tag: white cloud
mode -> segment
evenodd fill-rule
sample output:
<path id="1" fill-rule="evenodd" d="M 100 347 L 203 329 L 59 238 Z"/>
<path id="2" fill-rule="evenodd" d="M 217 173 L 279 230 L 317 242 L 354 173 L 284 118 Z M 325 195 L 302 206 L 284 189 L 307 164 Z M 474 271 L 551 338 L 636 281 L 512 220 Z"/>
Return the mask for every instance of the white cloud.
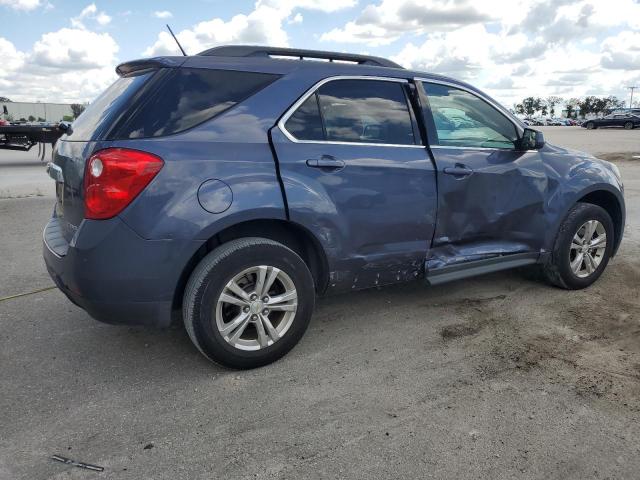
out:
<path id="1" fill-rule="evenodd" d="M 325 12 L 331 12 L 357 4 L 356 0 L 257 0 L 252 11 L 247 14 L 238 14 L 226 21 L 220 18 L 201 22 L 188 29 L 178 32 L 176 36 L 188 54 L 194 54 L 211 47 L 222 44 L 239 44 L 243 43 L 258 44 L 267 44 L 273 46 L 288 46 L 289 39 L 283 25 L 287 19 L 290 19 L 296 9 L 317 10 Z M 168 55 L 174 55 L 179 53 L 174 40 L 167 32 L 161 32 L 154 44 L 144 50 L 143 55 L 147 56 Z"/>
<path id="2" fill-rule="evenodd" d="M 458 28 L 463 26 L 491 20 L 492 16 L 475 8 L 476 3 L 471 0 L 382 0 L 378 5 L 370 4 L 365 7 L 356 19 L 347 23 L 342 27 L 335 28 L 321 35 L 321 41 L 330 41 L 344 43 L 363 43 L 374 46 L 392 43 L 406 33 L 417 33 L 436 32 Z M 485 11 L 493 11 L 489 7 Z"/>
<path id="3" fill-rule="evenodd" d="M 31 51 L 27 52 L 18 51 L 10 41 L 0 37 L 0 56 L 3 60 L 3 67 L 0 71 L 0 85 L 4 95 L 15 101 L 85 102 L 94 98 L 116 78 L 114 70 L 118 46 L 108 34 L 99 34 L 85 30 L 64 28 L 58 31 L 45 34 L 35 43 Z"/>
<path id="4" fill-rule="evenodd" d="M 88 30 L 64 28 L 57 31 L 44 34 L 34 45 L 31 53 L 28 58 L 29 63 L 37 66 L 58 69 L 89 70 L 100 67 L 106 64 L 113 64 L 116 58 L 116 54 L 119 48 L 114 39 L 108 33 L 96 33 Z"/>
<path id="5" fill-rule="evenodd" d="M 15 10 L 30 11 L 35 9 L 42 5 L 41 0 L 0 0 L 0 6 L 6 6 Z"/>
<path id="6" fill-rule="evenodd" d="M 303 17 L 301 13 L 298 13 L 289 20 L 288 21 L 289 24 L 298 24 L 303 22 Z"/>
<path id="7" fill-rule="evenodd" d="M 622 85 L 640 76 L 640 3 L 636 0 L 618 0 L 611 2 L 596 0 L 488 0 L 481 2 L 466 0 L 378 0 L 363 7 L 352 19 L 321 34 L 320 41 L 338 43 L 341 50 L 346 43 L 361 44 L 374 55 L 376 47 L 397 43 L 397 54 L 391 56 L 395 61 L 412 69 L 443 74 L 468 81 L 486 90 L 509 105 L 527 95 L 545 96 L 558 94 L 574 96 L 593 94 L 625 96 Z"/>
<path id="8" fill-rule="evenodd" d="M 70 19 L 71 23 L 73 27 L 81 29 L 86 29 L 85 22 L 87 20 L 92 20 L 96 22 L 101 26 L 105 26 L 111 22 L 112 18 L 103 11 L 99 11 L 95 3 L 92 3 L 83 9 L 79 15 Z"/>
<path id="9" fill-rule="evenodd" d="M 0 36 L 0 57 L 2 61 L 0 72 L 0 85 L 4 95 L 16 101 L 82 102 L 92 100 L 111 83 L 116 79 L 114 68 L 118 61 L 117 56 L 119 48 L 115 40 L 107 33 L 99 33 L 88 30 L 83 24 L 82 27 L 64 28 L 43 34 L 33 45 L 29 51 L 24 52 L 17 50 L 11 42 Z M 100 12 L 94 6 L 90 5 L 76 18 L 94 18 L 99 25 Z"/>
<path id="10" fill-rule="evenodd" d="M 172 17 L 173 15 L 170 11 L 164 10 L 160 11 L 155 11 L 153 14 L 154 17 L 161 19 L 167 19 Z"/>

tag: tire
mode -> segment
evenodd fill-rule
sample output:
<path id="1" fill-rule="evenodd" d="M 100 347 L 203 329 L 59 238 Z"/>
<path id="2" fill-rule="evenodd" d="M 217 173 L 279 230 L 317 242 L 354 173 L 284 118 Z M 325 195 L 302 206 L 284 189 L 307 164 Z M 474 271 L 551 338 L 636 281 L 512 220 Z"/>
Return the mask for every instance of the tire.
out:
<path id="1" fill-rule="evenodd" d="M 314 307 L 315 297 L 314 281 L 307 265 L 296 253 L 282 244 L 265 238 L 249 237 L 231 241 L 218 247 L 201 260 L 193 272 L 186 286 L 183 303 L 183 316 L 186 329 L 195 346 L 210 360 L 223 366 L 236 369 L 256 368 L 273 362 L 285 355 L 296 345 L 308 327 Z M 264 272 L 264 286 L 275 274 L 271 287 L 267 288 L 268 302 L 262 303 L 263 297 L 249 301 L 251 293 L 259 291 L 258 272 Z M 227 289 L 233 280 L 234 291 Z M 297 298 L 278 301 L 293 295 Z M 238 328 L 232 328 L 235 322 L 240 322 Z M 232 338 L 242 328 L 236 339 Z M 236 286 L 244 291 L 239 293 Z M 231 329 L 223 333 L 221 329 Z"/>
<path id="2" fill-rule="evenodd" d="M 632 122 L 626 122 L 624 125 L 624 129 L 630 130 L 634 128 L 634 126 Z"/>
<path id="3" fill-rule="evenodd" d="M 613 249 L 615 238 L 614 226 L 610 216 L 604 209 L 596 205 L 585 203 L 577 203 L 569 212 L 560 227 L 554 245 L 550 260 L 543 267 L 543 271 L 548 281 L 559 287 L 572 290 L 585 288 L 591 285 L 600 277 L 607 265 Z M 591 244 L 595 245 L 596 240 L 600 239 L 603 231 L 605 235 L 605 247 L 600 243 L 598 248 L 583 247 L 589 251 L 590 258 L 597 260 L 597 266 L 587 260 L 587 253 L 583 254 L 583 261 L 578 260 L 583 251 L 575 246 L 581 243 L 578 239 L 588 235 L 585 224 L 596 221 L 590 225 L 595 229 L 591 237 Z M 581 264 L 577 273 L 572 267 L 572 261 L 574 266 Z"/>
<path id="4" fill-rule="evenodd" d="M 589 130 L 594 129 L 596 128 L 596 124 L 595 126 L 594 122 L 589 122 L 586 124 L 586 128 Z"/>

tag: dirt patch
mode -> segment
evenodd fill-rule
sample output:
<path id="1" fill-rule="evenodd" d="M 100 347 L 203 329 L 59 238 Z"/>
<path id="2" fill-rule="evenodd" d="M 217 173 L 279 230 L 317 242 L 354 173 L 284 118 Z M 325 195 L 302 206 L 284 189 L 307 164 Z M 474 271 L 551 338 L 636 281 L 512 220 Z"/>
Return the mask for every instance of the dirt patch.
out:
<path id="1" fill-rule="evenodd" d="M 578 291 L 565 291 L 544 286 L 532 286 L 532 292 L 524 296 L 521 291 L 489 298 L 469 298 L 450 302 L 446 301 L 430 306 L 453 308 L 461 320 L 441 328 L 440 333 L 446 348 L 453 348 L 461 342 L 474 353 L 465 360 L 475 362 L 473 383 L 496 379 L 505 380 L 514 375 L 530 375 L 549 384 L 563 386 L 585 401 L 593 402 L 601 408 L 640 412 L 640 299 L 637 294 L 640 283 L 640 264 L 635 257 L 624 255 L 609 267 L 609 271 L 593 287 Z"/>
<path id="2" fill-rule="evenodd" d="M 640 162 L 640 150 L 635 153 L 628 152 L 618 153 L 607 153 L 597 154 L 596 157 L 612 162 L 616 162 L 631 161 Z"/>
<path id="3" fill-rule="evenodd" d="M 481 330 L 481 325 L 471 325 L 464 323 L 459 324 L 449 325 L 442 328 L 441 333 L 442 338 L 446 340 L 473 335 L 477 333 Z"/>

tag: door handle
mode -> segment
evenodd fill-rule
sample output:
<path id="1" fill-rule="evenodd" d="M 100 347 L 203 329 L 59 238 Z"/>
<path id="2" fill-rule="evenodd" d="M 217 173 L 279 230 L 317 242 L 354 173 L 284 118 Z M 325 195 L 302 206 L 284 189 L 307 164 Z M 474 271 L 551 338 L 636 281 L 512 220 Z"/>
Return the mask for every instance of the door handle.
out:
<path id="1" fill-rule="evenodd" d="M 465 166 L 461 165 L 457 165 L 454 167 L 447 167 L 443 169 L 444 174 L 452 175 L 456 177 L 465 177 L 471 175 L 473 172 L 473 170 Z"/>
<path id="2" fill-rule="evenodd" d="M 308 159 L 306 162 L 307 166 L 314 168 L 329 169 L 335 170 L 344 168 L 345 162 L 337 159 L 332 156 L 324 155 L 319 158 L 313 159 Z"/>

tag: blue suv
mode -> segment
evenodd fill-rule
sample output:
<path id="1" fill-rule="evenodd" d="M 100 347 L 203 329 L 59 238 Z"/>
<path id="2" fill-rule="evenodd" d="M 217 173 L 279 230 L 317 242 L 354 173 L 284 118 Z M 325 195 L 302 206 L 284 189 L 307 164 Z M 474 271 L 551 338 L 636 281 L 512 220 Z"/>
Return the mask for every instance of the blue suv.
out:
<path id="1" fill-rule="evenodd" d="M 57 200 L 53 216 L 44 230 L 44 258 L 51 277 L 68 298 L 101 322 L 167 326 L 174 320 L 183 321 L 194 344 L 207 358 L 231 368 L 250 368 L 270 363 L 287 353 L 299 340 L 309 324 L 316 295 L 348 291 L 421 279 L 432 285 L 509 268 L 537 264 L 552 284 L 568 289 L 586 288 L 599 277 L 620 245 L 626 217 L 619 170 L 611 163 L 545 143 L 542 133 L 527 128 L 505 108 L 476 88 L 451 78 L 406 70 L 384 58 L 317 51 L 248 46 L 227 46 L 184 57 L 161 57 L 124 63 L 116 68 L 120 78 L 87 108 L 56 145 L 49 172 L 56 184 Z"/>

